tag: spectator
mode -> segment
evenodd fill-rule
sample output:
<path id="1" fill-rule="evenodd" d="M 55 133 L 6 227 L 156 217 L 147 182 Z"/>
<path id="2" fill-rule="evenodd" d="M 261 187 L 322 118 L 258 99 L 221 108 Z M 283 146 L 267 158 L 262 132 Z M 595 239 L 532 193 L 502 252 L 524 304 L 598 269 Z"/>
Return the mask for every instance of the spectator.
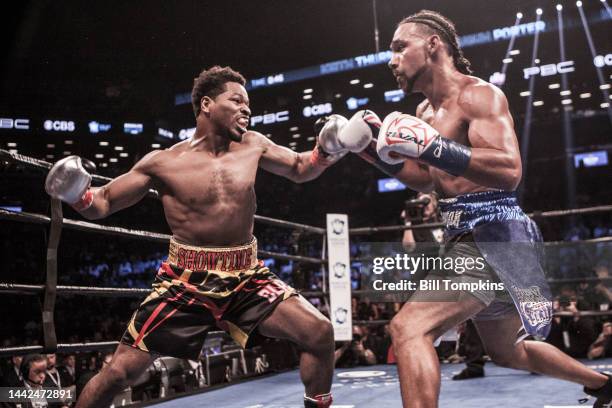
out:
<path id="1" fill-rule="evenodd" d="M 64 387 L 69 387 L 75 385 L 76 381 L 76 359 L 74 354 L 68 354 L 63 357 L 62 365 L 58 366 L 57 368 L 60 375 L 61 382 Z"/>
<path id="2" fill-rule="evenodd" d="M 21 356 L 13 356 L 10 358 L 10 362 L 2 374 L 2 386 L 9 387 L 20 387 L 23 382 L 23 378 L 21 374 L 20 367 L 22 363 L 23 357 Z"/>
<path id="3" fill-rule="evenodd" d="M 362 326 L 353 326 L 353 341 L 343 343 L 342 346 L 335 351 L 335 365 L 338 367 L 353 367 L 361 365 L 372 365 L 377 363 L 375 354 L 372 350 L 364 345 L 364 338 Z"/>
<path id="4" fill-rule="evenodd" d="M 574 290 L 573 296 L 567 296 L 573 292 L 568 288 L 564 288 L 563 295 L 553 301 L 553 310 L 555 313 L 560 312 L 568 312 L 573 314 L 573 316 L 554 316 L 550 333 L 546 341 L 573 357 L 578 358 L 582 358 L 586 357 L 590 347 L 597 337 L 592 317 L 580 317 Z"/>
<path id="5" fill-rule="evenodd" d="M 589 350 L 587 356 L 590 359 L 596 359 L 601 358 L 612 357 L 612 322 L 606 322 L 603 324 L 602 331 L 598 337 L 593 344 L 589 347 Z"/>

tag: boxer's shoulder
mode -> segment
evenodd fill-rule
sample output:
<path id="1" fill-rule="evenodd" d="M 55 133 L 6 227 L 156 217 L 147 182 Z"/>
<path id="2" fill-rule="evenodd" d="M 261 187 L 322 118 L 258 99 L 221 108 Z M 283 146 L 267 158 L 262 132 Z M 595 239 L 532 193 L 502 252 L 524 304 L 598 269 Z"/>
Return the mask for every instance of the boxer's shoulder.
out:
<path id="1" fill-rule="evenodd" d="M 498 115 L 508 110 L 508 102 L 503 92 L 497 87 L 476 77 L 466 76 L 466 78 L 457 99 L 457 104 L 463 111 L 468 118 L 479 118 L 494 115 Z"/>

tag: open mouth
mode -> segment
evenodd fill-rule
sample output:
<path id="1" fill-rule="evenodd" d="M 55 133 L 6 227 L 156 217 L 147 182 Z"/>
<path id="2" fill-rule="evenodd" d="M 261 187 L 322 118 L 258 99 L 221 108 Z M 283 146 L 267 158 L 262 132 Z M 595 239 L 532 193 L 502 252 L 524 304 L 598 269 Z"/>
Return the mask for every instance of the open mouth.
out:
<path id="1" fill-rule="evenodd" d="M 241 132 L 242 133 L 246 132 L 249 124 L 249 118 L 247 117 L 242 116 L 237 119 L 236 122 Z"/>

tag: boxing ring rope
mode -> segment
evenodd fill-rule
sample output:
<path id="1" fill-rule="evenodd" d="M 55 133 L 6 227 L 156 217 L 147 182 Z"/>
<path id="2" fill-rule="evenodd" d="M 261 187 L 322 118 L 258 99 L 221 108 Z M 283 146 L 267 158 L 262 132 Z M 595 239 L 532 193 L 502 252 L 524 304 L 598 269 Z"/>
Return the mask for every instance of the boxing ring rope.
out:
<path id="1" fill-rule="evenodd" d="M 47 249 L 46 281 L 44 285 L 30 285 L 7 283 L 0 283 L 0 293 L 35 295 L 43 294 L 42 320 L 43 328 L 43 345 L 39 346 L 0 348 L 0 356 L 21 355 L 36 352 L 69 352 L 108 349 L 115 348 L 119 342 L 57 344 L 55 327 L 53 318 L 56 295 L 82 295 L 136 297 L 145 296 L 151 290 L 132 288 L 107 288 L 57 285 L 57 250 L 62 229 L 64 228 L 81 231 L 101 233 L 109 235 L 138 238 L 168 244 L 171 236 L 167 234 L 137 230 L 113 226 L 106 226 L 89 222 L 63 218 L 61 201 L 51 199 L 51 217 L 40 214 L 24 212 L 16 212 L 0 209 L 0 219 L 5 220 L 43 225 L 50 224 L 50 237 Z M 326 229 L 303 224 L 256 215 L 255 220 L 260 223 L 283 228 L 287 228 L 309 233 L 325 235 Z M 0 160 L 17 163 L 46 171 L 52 167 L 52 163 L 0 149 Z M 258 256 L 322 265 L 326 263 L 325 257 L 317 258 L 258 250 Z M 92 181 L 104 183 L 111 181 L 112 179 L 93 174 Z M 158 191 L 151 189 L 148 196 L 159 198 Z M 225 332 L 219 331 L 208 334 L 222 334 Z"/>
<path id="2" fill-rule="evenodd" d="M 535 219 L 556 217 L 576 215 L 589 214 L 612 211 L 612 205 L 599 205 L 601 206 L 596 206 L 573 209 L 545 211 L 541 212 L 538 211 L 525 214 L 529 217 Z M 436 223 L 431 223 L 412 225 L 403 225 L 381 226 L 372 227 L 350 228 L 349 230 L 349 234 L 354 235 L 364 235 L 382 232 L 402 231 L 408 229 L 427 229 L 444 228 L 445 224 L 441 222 Z"/>
<path id="3" fill-rule="evenodd" d="M 138 297 L 148 293 L 150 289 L 122 288 L 106 288 L 79 286 L 68 286 L 56 285 L 56 274 L 57 264 L 56 253 L 59 236 L 55 239 L 50 239 L 47 260 L 47 283 L 43 285 L 32 285 L 5 283 L 0 283 L 0 293 L 13 293 L 35 295 L 41 293 L 45 294 L 45 305 L 43 309 L 43 325 L 48 324 L 45 333 L 45 346 L 37 346 L 0 348 L 0 356 L 14 355 L 37 351 L 80 351 L 86 348 L 96 349 L 96 345 L 103 347 L 115 347 L 119 342 L 56 344 L 54 327 L 52 318 L 56 294 L 69 295 L 82 295 Z M 61 203 L 54 204 L 52 199 L 52 217 L 34 213 L 16 212 L 0 209 L 0 219 L 37 224 L 51 224 L 58 235 L 63 227 L 74 230 L 95 232 L 118 236 L 144 238 L 151 241 L 168 243 L 171 236 L 166 234 L 125 228 L 63 218 L 61 211 Z M 408 229 L 426 229 L 443 228 L 445 223 L 429 223 L 414 225 L 400 225 L 354 228 L 348 230 L 350 235 L 371 234 L 379 232 L 402 231 Z M 584 208 L 528 213 L 528 217 L 541 218 L 604 212 L 612 211 L 612 205 L 605 205 Z M 255 220 L 263 224 L 323 235 L 327 229 L 256 215 Z M 52 163 L 0 149 L 0 159 L 15 162 L 47 171 L 52 167 Z M 259 250 L 258 254 L 267 257 L 323 265 L 327 262 L 325 258 L 325 237 L 323 237 L 323 249 L 321 259 L 296 255 L 291 255 Z M 322 291 L 308 291 L 300 292 L 307 297 L 326 297 L 325 283 Z M 91 179 L 97 182 L 107 182 L 113 179 L 93 174 Z M 355 321 L 354 324 L 385 324 L 389 321 Z M 612 237 L 603 237 L 588 242 L 609 242 Z M 612 311 L 599 311 L 588 315 L 612 315 Z M 357 295 L 365 295 L 369 291 L 357 290 L 352 292 Z M 160 197 L 156 190 L 149 190 L 149 196 Z M 554 244 L 572 244 L 572 242 L 547 242 L 545 245 Z M 53 333 L 47 333 L 48 329 L 52 329 Z"/>

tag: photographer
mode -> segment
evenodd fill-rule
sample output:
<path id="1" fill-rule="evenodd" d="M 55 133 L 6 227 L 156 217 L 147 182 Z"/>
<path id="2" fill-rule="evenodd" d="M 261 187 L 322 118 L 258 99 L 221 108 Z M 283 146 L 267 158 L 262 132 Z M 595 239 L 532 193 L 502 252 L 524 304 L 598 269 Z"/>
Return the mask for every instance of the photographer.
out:
<path id="1" fill-rule="evenodd" d="M 335 351 L 334 359 L 336 367 L 345 367 L 343 368 L 353 367 L 361 365 L 374 365 L 377 361 L 374 351 L 370 347 L 367 329 L 360 326 L 353 326 L 353 341 L 343 343 L 342 346 Z"/>
<path id="2" fill-rule="evenodd" d="M 439 222 L 440 218 L 438 210 L 438 201 L 437 194 L 433 193 L 418 193 L 417 198 L 405 201 L 405 207 L 401 214 L 401 216 L 407 226 L 429 223 Z M 408 229 L 404 230 L 402 241 L 402 245 L 407 252 L 412 252 L 416 249 L 417 243 L 441 244 L 443 241 L 443 231 L 441 227 L 434 229 L 415 229 L 417 230 Z"/>
<path id="3" fill-rule="evenodd" d="M 593 344 L 589 348 L 587 355 L 588 359 L 594 359 L 612 357 L 612 322 L 604 322 L 601 333 Z"/>
<path id="4" fill-rule="evenodd" d="M 593 319 L 589 317 L 581 317 L 575 291 L 570 288 L 564 288 L 559 297 L 553 301 L 553 310 L 555 313 L 560 312 L 570 312 L 574 316 L 554 316 L 550 333 L 546 341 L 573 357 L 578 358 L 585 357 L 596 337 L 595 325 Z"/>

